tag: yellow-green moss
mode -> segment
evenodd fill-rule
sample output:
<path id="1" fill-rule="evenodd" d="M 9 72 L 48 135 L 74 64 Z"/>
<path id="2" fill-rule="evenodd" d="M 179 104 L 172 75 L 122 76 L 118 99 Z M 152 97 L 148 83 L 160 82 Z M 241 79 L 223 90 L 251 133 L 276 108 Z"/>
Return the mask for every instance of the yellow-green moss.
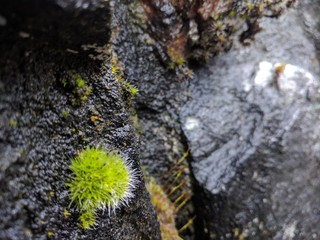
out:
<path id="1" fill-rule="evenodd" d="M 64 218 L 68 218 L 70 214 L 70 213 L 65 207 L 63 210 L 63 214 Z"/>
<path id="2" fill-rule="evenodd" d="M 13 127 L 17 126 L 17 121 L 12 119 L 12 120 L 9 121 L 9 126 L 12 127 Z"/>
<path id="3" fill-rule="evenodd" d="M 122 96 L 123 95 L 129 94 L 129 98 L 137 94 L 138 93 L 138 89 L 124 79 L 123 74 L 124 76 L 123 70 L 115 55 L 113 52 L 111 59 L 110 65 L 111 71 L 114 76 L 116 81 L 120 84 Z"/>
<path id="4" fill-rule="evenodd" d="M 69 115 L 68 111 L 64 110 L 61 112 L 61 116 L 65 118 Z"/>
<path id="5" fill-rule="evenodd" d="M 160 228 L 161 232 L 162 240 L 182 240 L 182 238 L 180 237 L 176 228 L 175 222 L 176 210 L 174 204 L 170 200 L 166 194 L 162 189 L 160 185 L 155 182 L 154 178 L 150 177 L 146 185 L 147 190 L 150 194 L 151 202 L 154 207 L 156 211 L 158 220 L 160 224 Z"/>
<path id="6" fill-rule="evenodd" d="M 74 105 L 80 104 L 84 102 L 91 93 L 92 91 L 80 74 L 75 72 L 76 71 L 69 71 L 62 77 L 61 82 L 62 86 L 74 95 L 74 98 L 71 99 L 71 104 Z"/>
<path id="7" fill-rule="evenodd" d="M 94 148 L 88 147 L 80 152 L 71 162 L 70 170 L 72 171 L 73 175 L 72 179 L 66 184 L 69 189 L 69 195 L 72 202 L 78 209 L 80 211 L 80 215 L 79 219 L 83 228 L 87 229 L 91 227 L 95 224 L 95 216 L 97 209 L 106 209 L 113 210 L 123 203 L 128 201 L 128 198 L 132 197 L 131 189 L 133 176 L 130 169 L 119 155 L 113 152 L 109 152 L 99 148 Z"/>

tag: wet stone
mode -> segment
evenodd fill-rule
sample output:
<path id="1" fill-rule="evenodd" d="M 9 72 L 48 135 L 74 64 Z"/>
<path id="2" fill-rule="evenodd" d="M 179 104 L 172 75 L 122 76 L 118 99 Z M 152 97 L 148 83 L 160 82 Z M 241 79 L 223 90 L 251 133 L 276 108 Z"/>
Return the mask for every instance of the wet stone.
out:
<path id="1" fill-rule="evenodd" d="M 261 22 L 266 30 L 256 35 L 256 40 L 249 48 L 242 48 L 236 44 L 230 51 L 211 60 L 208 65 L 195 71 L 195 78 L 190 85 L 190 98 L 181 109 L 180 116 L 183 131 L 187 139 L 191 154 L 191 166 L 196 182 L 195 206 L 199 215 L 198 223 L 203 229 L 200 235 L 203 239 L 231 239 L 243 237 L 250 239 L 311 239 L 320 233 L 317 226 L 319 217 L 314 211 L 320 203 L 320 195 L 318 188 L 320 177 L 317 170 L 319 166 L 318 145 L 320 139 L 319 96 L 319 67 L 315 48 L 311 38 L 307 37 L 301 25 L 299 15 L 295 10 L 277 21 L 269 20 Z"/>

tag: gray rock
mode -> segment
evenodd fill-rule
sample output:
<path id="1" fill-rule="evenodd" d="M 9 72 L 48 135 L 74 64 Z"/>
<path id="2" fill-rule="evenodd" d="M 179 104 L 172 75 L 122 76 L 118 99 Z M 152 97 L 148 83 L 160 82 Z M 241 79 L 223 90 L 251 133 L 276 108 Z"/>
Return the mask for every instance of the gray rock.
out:
<path id="1" fill-rule="evenodd" d="M 180 111 L 180 120 L 191 151 L 191 165 L 197 186 L 195 192 L 195 204 L 198 220 L 199 239 L 276 239 L 319 239 L 320 231 L 318 226 L 320 197 L 319 187 L 320 177 L 318 172 L 319 162 L 320 121 L 319 116 L 319 84 L 316 76 L 319 72 L 316 50 L 312 41 L 306 37 L 301 18 L 295 10 L 277 20 L 263 20 L 262 25 L 265 29 L 256 36 L 256 41 L 246 48 L 236 45 L 230 51 L 211 60 L 207 66 L 199 69 L 195 73 L 196 77 L 189 86 L 191 100 L 187 101 Z"/>
<path id="2" fill-rule="evenodd" d="M 316 47 L 317 49 L 318 56 L 320 56 L 320 20 L 319 16 L 320 6 L 320 1 L 318 0 L 303 0 L 305 1 L 301 1 L 300 5 L 299 12 L 303 20 L 304 25 L 307 31 L 313 39 Z"/>

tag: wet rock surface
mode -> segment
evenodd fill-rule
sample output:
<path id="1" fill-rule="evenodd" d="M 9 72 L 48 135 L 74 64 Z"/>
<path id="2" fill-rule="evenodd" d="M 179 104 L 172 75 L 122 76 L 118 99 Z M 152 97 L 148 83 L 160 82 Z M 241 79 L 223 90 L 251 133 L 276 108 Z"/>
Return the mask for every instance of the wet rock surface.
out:
<path id="1" fill-rule="evenodd" d="M 265 20 L 261 24 L 265 29 L 256 36 L 256 40 L 249 48 L 243 48 L 236 45 L 227 53 L 212 59 L 207 66 L 195 71 L 195 78 L 190 84 L 190 98 L 181 109 L 180 116 L 182 127 L 191 151 L 191 167 L 197 184 L 194 204 L 198 215 L 198 238 L 207 239 L 318 239 L 320 235 L 317 225 L 319 220 L 319 175 L 316 170 L 319 166 L 319 83 L 316 76 L 320 73 L 314 43 L 305 32 L 303 21 L 296 10 L 277 20 Z"/>
<path id="2" fill-rule="evenodd" d="M 319 0 L 305 0 L 300 3 L 301 7 L 301 9 L 299 12 L 300 16 L 302 17 L 305 28 L 312 38 L 313 38 L 317 52 L 318 57 L 319 59 L 320 53 L 320 20 L 318 16 L 319 14 L 320 8 L 320 4 Z"/>
<path id="3" fill-rule="evenodd" d="M 140 169 L 138 158 L 138 144 L 126 108 L 125 100 L 121 94 L 120 87 L 111 73 L 106 51 L 106 43 L 110 36 L 110 7 L 103 1 L 35 1 L 7 1 L 1 4 L 0 49 L 2 53 L 0 59 L 0 189 L 0 239 L 156 239 L 160 239 L 159 226 L 141 175 L 134 191 L 135 197 L 128 207 L 124 207 L 109 216 L 107 212 L 98 211 L 98 223 L 93 229 L 83 230 L 79 225 L 79 213 L 70 201 L 65 183 L 70 180 L 71 174 L 69 168 L 70 160 L 79 150 L 88 146 L 98 146 L 118 152 L 123 158 L 133 162 L 134 168 Z M 74 79 L 79 79 L 83 81 L 80 85 L 74 84 Z"/>
<path id="4" fill-rule="evenodd" d="M 186 183 L 170 201 L 175 201 L 181 192 L 193 197 L 177 212 L 177 229 L 181 228 L 196 216 L 196 221 L 179 234 L 185 239 L 318 239 L 320 235 L 318 228 L 320 199 L 319 194 L 319 110 L 319 20 L 318 15 L 319 1 L 304 0 L 300 3 L 299 8 L 280 18 L 260 21 L 264 31 L 256 35 L 256 41 L 245 47 L 236 42 L 230 52 L 211 59 L 206 66 L 194 68 L 194 79 L 184 81 L 165 63 L 164 51 L 150 29 L 146 11 L 139 1 L 109 1 L 110 5 L 101 0 L 93 1 L 86 0 L 50 1 L 31 0 L 6 2 L 0 10 L 0 88 L 0 239 L 160 239 L 159 226 L 144 185 L 142 174 L 135 190 L 136 197 L 127 208 L 121 208 L 114 215 L 98 212 L 99 223 L 94 229 L 85 231 L 78 226 L 79 212 L 71 205 L 65 182 L 72 176 L 68 169 L 71 157 L 88 145 L 100 146 L 119 152 L 122 157 L 133 161 L 136 168 L 140 168 L 139 159 L 146 174 L 154 176 L 161 185 L 172 172 L 168 171 L 189 148 L 189 159 L 183 162 L 180 183 Z M 163 33 L 184 24 L 183 19 L 188 18 L 191 22 L 180 29 L 190 41 L 199 41 L 198 24 L 183 13 L 181 1 L 165 1 L 155 7 L 154 24 L 159 10 L 166 16 L 161 21 Z M 127 80 L 139 90 L 133 101 L 133 111 L 127 98 L 121 94 L 120 85 L 111 73 L 109 63 L 111 54 L 117 58 Z M 74 84 L 67 84 L 74 76 L 80 76 L 91 91 L 77 90 Z M 178 30 L 163 41 L 176 47 L 181 39 Z M 131 123 L 137 116 L 139 122 L 134 130 Z M 156 1 L 144 0 L 143 4 L 152 6 Z M 183 57 L 188 57 L 184 50 L 178 49 Z M 106 45 L 109 38 L 112 48 Z M 219 25 L 216 18 L 212 22 Z M 139 141 L 134 133 L 139 133 Z M 207 1 L 198 1 L 205 5 Z"/>
<path id="5" fill-rule="evenodd" d="M 312 20 L 313 28 L 307 29 L 304 20 L 306 7 L 315 9 L 308 4 L 299 5 L 301 9 L 292 11 L 283 18 L 260 21 L 263 31 L 257 35 L 256 40 L 246 49 L 237 42 L 229 53 L 215 57 L 203 68 L 195 69 L 195 79 L 179 83 L 175 75 L 164 66 L 159 51 L 152 40 L 144 31 L 146 27 L 141 19 L 133 21 L 132 25 L 120 24 L 129 20 L 118 13 L 120 27 L 114 49 L 124 66 L 128 80 L 140 89 L 134 105 L 140 122 L 141 159 L 148 172 L 159 178 L 180 157 L 177 149 L 190 148 L 191 171 L 195 179 L 195 186 L 189 184 L 189 189 L 193 191 L 194 196 L 182 221 L 187 221 L 191 213 L 197 215 L 197 221 L 191 230 L 183 235 L 184 239 L 292 239 L 317 238 L 317 186 L 319 177 L 312 169 L 317 168 L 317 143 L 319 136 L 317 128 L 313 123 L 318 122 L 317 96 L 319 67 L 314 42 L 306 32 L 308 30 L 315 39 L 316 19 Z M 136 6 L 129 5 L 132 14 Z M 307 165 L 301 159 L 309 159 Z M 311 186 L 304 190 L 303 186 Z"/>

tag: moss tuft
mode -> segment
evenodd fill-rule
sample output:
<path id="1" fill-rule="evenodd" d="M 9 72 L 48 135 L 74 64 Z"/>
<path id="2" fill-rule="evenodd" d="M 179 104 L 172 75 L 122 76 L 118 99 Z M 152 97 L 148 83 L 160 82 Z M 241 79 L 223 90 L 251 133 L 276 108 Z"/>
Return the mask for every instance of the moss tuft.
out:
<path id="1" fill-rule="evenodd" d="M 74 96 L 71 100 L 72 105 L 81 105 L 88 97 L 90 95 L 92 91 L 80 74 L 79 74 L 74 71 L 67 71 L 69 72 L 65 73 L 61 80 L 61 83 L 63 87 L 64 88 Z"/>
<path id="2" fill-rule="evenodd" d="M 138 89 L 127 81 L 126 81 L 124 77 L 124 73 L 123 69 L 120 64 L 117 58 L 113 52 L 111 59 L 110 65 L 111 71 L 114 76 L 116 81 L 120 84 L 121 90 L 122 95 L 128 100 L 130 106 L 131 101 L 131 97 L 137 94 L 138 93 Z"/>
<path id="3" fill-rule="evenodd" d="M 163 190 L 160 185 L 159 185 L 155 182 L 154 178 L 151 177 L 146 185 L 146 187 L 149 193 L 151 198 L 151 202 L 154 207 L 156 211 L 158 220 L 160 224 L 161 236 L 164 240 L 174 239 L 179 240 L 177 239 L 182 239 L 179 235 L 177 230 L 175 224 L 176 209 L 174 205 L 170 200 L 167 195 Z"/>
<path id="4" fill-rule="evenodd" d="M 92 227 L 95 223 L 95 215 L 97 209 L 109 209 L 109 215 L 112 209 L 113 211 L 121 205 L 127 204 L 129 199 L 133 197 L 132 190 L 136 180 L 134 171 L 123 160 L 119 155 L 113 152 L 109 152 L 102 149 L 88 147 L 84 150 L 80 151 L 78 155 L 73 160 L 72 158 L 70 169 L 73 174 L 72 180 L 66 184 L 69 189 L 69 193 L 71 200 L 79 210 L 81 214 L 79 218 L 82 227 L 86 229 Z"/>
<path id="5" fill-rule="evenodd" d="M 79 220 L 80 222 L 82 227 L 85 229 L 89 229 L 91 227 L 95 225 L 95 218 L 94 213 L 95 213 L 93 209 L 90 209 L 85 211 L 80 215 Z"/>
<path id="6" fill-rule="evenodd" d="M 9 121 L 9 126 L 12 127 L 13 127 L 17 126 L 17 121 L 12 119 L 12 120 Z"/>

